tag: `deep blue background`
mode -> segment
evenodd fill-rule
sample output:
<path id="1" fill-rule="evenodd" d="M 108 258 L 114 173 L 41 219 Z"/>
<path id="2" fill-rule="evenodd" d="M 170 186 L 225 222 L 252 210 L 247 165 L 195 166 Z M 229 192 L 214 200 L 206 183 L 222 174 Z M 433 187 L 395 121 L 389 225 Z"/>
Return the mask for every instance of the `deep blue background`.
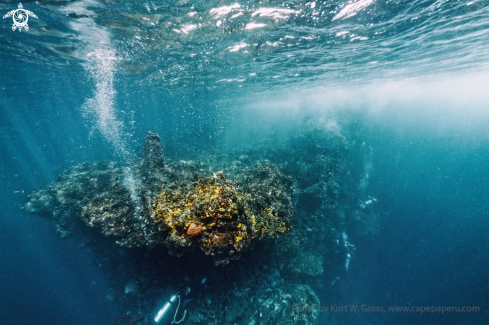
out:
<path id="1" fill-rule="evenodd" d="M 357 249 L 349 272 L 338 283 L 336 288 L 328 288 L 323 301 L 336 305 L 383 306 L 385 310 L 390 306 L 480 306 L 480 313 L 419 314 L 402 312 L 390 313 L 337 313 L 336 317 L 343 324 L 486 324 L 489 318 L 489 290 L 488 260 L 489 206 L 487 199 L 489 192 L 489 174 L 487 116 L 483 114 L 457 111 L 449 113 L 447 119 L 437 122 L 426 118 L 429 113 L 419 112 L 410 118 L 406 112 L 398 112 L 371 119 L 364 137 L 367 146 L 372 146 L 372 162 L 371 183 L 366 193 L 378 199 L 371 208 L 382 216 L 379 225 L 383 230 L 376 236 L 357 236 L 351 239 Z"/>
<path id="2" fill-rule="evenodd" d="M 80 248 L 74 240 L 61 240 L 55 235 L 53 224 L 50 220 L 26 213 L 20 209 L 28 194 L 37 187 L 53 180 L 56 174 L 68 166 L 87 160 L 94 160 L 96 150 L 89 150 L 91 143 L 88 139 L 86 126 L 79 113 L 79 109 L 89 88 L 77 82 L 84 76 L 81 70 L 74 68 L 72 77 L 48 67 L 4 60 L 1 64 L 2 77 L 0 83 L 0 170 L 2 197 L 0 205 L 0 319 L 2 324 L 110 324 L 118 311 L 115 305 L 103 301 L 111 285 L 107 281 L 107 275 L 101 272 L 92 262 L 93 254 L 86 248 Z"/>

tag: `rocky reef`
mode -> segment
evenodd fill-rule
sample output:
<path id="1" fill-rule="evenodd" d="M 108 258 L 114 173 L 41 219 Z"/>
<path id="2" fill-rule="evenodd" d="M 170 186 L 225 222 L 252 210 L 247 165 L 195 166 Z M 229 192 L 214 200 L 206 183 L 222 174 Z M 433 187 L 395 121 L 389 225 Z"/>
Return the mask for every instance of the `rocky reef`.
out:
<path id="1" fill-rule="evenodd" d="M 190 297 L 183 303 L 188 311 L 185 324 L 298 324 L 317 325 L 322 315 L 310 307 L 319 305 L 318 291 L 325 289 L 321 282 L 337 278 L 335 263 L 343 264 L 347 246 L 345 222 L 350 212 L 345 208 L 352 200 L 347 194 L 352 182 L 349 144 L 341 133 L 310 125 L 295 134 L 282 146 L 264 143 L 249 148 L 209 151 L 202 154 L 184 150 L 185 144 L 177 139 L 171 143 L 179 148 L 178 155 L 170 148 L 161 146 L 159 135 L 150 131 L 146 137 L 142 157 L 125 166 L 114 162 L 87 162 L 67 169 L 53 182 L 33 192 L 24 207 L 27 211 L 53 218 L 57 232 L 62 238 L 73 237 L 83 245 L 91 245 L 97 257 L 95 263 L 113 278 L 112 288 L 106 298 L 107 303 L 120 303 L 134 319 L 150 319 L 166 294 L 192 287 Z"/>
<path id="2" fill-rule="evenodd" d="M 255 240 L 273 238 L 289 231 L 289 219 L 292 212 L 290 196 L 291 192 L 291 180 L 283 176 L 276 167 L 262 166 L 258 169 L 264 176 L 262 180 L 251 179 L 268 188 L 268 196 L 264 197 L 257 191 L 249 191 L 249 187 L 240 187 L 230 182 L 225 180 L 222 172 L 215 173 L 212 177 L 200 179 L 185 186 L 178 186 L 170 187 L 156 198 L 153 205 L 152 215 L 162 230 L 167 231 L 168 235 L 165 242 L 172 255 L 179 256 L 196 246 L 200 247 L 207 255 L 213 255 L 216 265 L 225 265 L 230 260 L 236 260 Z M 275 187 L 266 186 L 266 179 L 280 177 L 286 181 L 274 183 Z M 249 170 L 245 174 L 254 174 L 255 170 Z"/>
<path id="3" fill-rule="evenodd" d="M 264 165 L 244 171 L 239 180 L 234 182 L 226 180 L 223 172 L 212 173 L 202 164 L 199 169 L 186 162 L 165 162 L 159 136 L 150 131 L 145 142 L 142 158 L 131 166 L 124 168 L 113 162 L 92 163 L 88 162 L 65 171 L 57 180 L 31 194 L 25 209 L 31 213 L 51 212 L 57 223 L 58 232 L 64 237 L 83 224 L 96 229 L 106 236 L 114 237 L 117 244 L 123 247 L 155 246 L 162 243 L 166 245 L 171 255 L 179 256 L 198 247 L 208 255 L 213 256 L 216 265 L 225 265 L 231 260 L 237 260 L 245 250 L 257 240 L 274 238 L 290 231 L 290 217 L 293 212 L 291 200 L 292 180 L 282 174 L 276 166 Z M 137 180 L 135 175 L 142 175 Z"/>

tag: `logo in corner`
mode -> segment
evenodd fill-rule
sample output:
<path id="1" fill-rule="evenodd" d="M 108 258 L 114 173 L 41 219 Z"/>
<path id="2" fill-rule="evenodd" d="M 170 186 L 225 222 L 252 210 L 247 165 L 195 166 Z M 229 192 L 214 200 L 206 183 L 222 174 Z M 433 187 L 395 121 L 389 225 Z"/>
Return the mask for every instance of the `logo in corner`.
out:
<path id="1" fill-rule="evenodd" d="M 20 2 L 17 9 L 9 12 L 3 16 L 3 19 L 7 18 L 11 16 L 13 17 L 13 21 L 12 30 L 15 31 L 18 27 L 19 33 L 23 27 L 27 32 L 29 29 L 29 27 L 27 23 L 28 21 L 29 16 L 33 16 L 32 17 L 37 19 L 38 17 L 32 12 L 28 10 L 23 9 L 23 6 Z"/>

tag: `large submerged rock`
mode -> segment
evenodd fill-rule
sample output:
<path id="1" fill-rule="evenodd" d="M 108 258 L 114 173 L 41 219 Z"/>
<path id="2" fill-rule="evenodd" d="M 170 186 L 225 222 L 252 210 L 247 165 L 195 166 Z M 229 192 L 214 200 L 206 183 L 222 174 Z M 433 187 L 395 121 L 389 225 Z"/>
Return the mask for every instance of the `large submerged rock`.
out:
<path id="1" fill-rule="evenodd" d="M 44 214 L 54 218 L 58 232 L 63 238 L 72 234 L 80 239 L 80 245 L 90 245 L 96 257 L 95 264 L 110 275 L 113 284 L 105 299 L 121 305 L 128 317 L 149 320 L 154 317 L 155 309 L 161 307 L 162 291 L 191 288 L 188 299 L 182 301 L 179 316 L 187 309 L 186 324 L 227 324 L 248 325 L 293 324 L 316 325 L 332 315 L 319 312 L 319 300 L 314 290 L 322 290 L 322 283 L 332 281 L 337 275 L 326 267 L 336 264 L 344 266 L 346 250 L 344 224 L 350 213 L 339 201 L 353 202 L 353 207 L 358 199 L 347 201 L 351 191 L 349 144 L 339 132 L 315 125 L 305 125 L 280 146 L 274 141 L 260 143 L 246 148 L 209 149 L 205 151 L 185 150 L 186 141 L 194 137 L 183 135 L 181 141 L 168 141 L 163 152 L 158 134 L 149 132 L 141 157 L 128 166 L 110 162 L 87 162 L 66 170 L 53 182 L 32 193 L 25 207 L 30 212 Z M 230 263 L 225 268 L 214 268 L 213 264 L 224 265 L 241 257 L 240 262 Z M 133 283 L 137 285 L 137 291 L 127 286 Z"/>
<path id="2" fill-rule="evenodd" d="M 157 133 L 149 132 L 145 142 L 142 158 L 129 166 L 121 166 L 113 162 L 88 162 L 71 168 L 61 174 L 57 180 L 31 194 L 25 209 L 31 213 L 50 212 L 56 221 L 58 232 L 64 237 L 85 225 L 115 239 L 117 244 L 123 247 L 155 246 L 164 243 L 172 255 L 179 256 L 198 247 L 213 258 L 216 265 L 225 265 L 231 260 L 235 260 L 258 240 L 275 238 L 290 231 L 290 218 L 293 212 L 291 200 L 292 190 L 292 179 L 282 174 L 277 167 L 268 164 L 246 170 L 239 175 L 229 175 L 229 181 L 222 172 L 211 173 L 205 165 L 182 161 L 178 162 L 165 161 Z"/>

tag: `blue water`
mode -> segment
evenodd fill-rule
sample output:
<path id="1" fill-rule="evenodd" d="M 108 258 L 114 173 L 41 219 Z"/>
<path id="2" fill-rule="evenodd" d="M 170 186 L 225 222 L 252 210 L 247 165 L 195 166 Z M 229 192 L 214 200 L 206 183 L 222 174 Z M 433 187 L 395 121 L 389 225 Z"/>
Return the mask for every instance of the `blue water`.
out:
<path id="1" fill-rule="evenodd" d="M 339 304 L 364 304 L 374 306 L 481 306 L 481 312 L 470 314 L 410 314 L 402 313 L 384 314 L 374 313 L 358 315 L 344 314 L 345 322 L 364 324 L 414 324 L 459 324 L 467 321 L 483 325 L 487 318 L 487 298 L 488 278 L 485 271 L 489 263 L 486 258 L 488 209 L 484 199 L 487 195 L 487 132 L 477 119 L 461 117 L 471 121 L 472 126 L 450 125 L 441 136 L 436 134 L 446 127 L 430 122 L 429 129 L 413 125 L 411 131 L 403 135 L 406 120 L 385 126 L 382 122 L 376 123 L 378 134 L 372 136 L 370 144 L 377 150 L 370 189 L 379 200 L 378 208 L 384 221 L 380 235 L 374 239 L 365 237 L 356 241 L 358 259 L 341 288 Z M 425 115 L 420 113 L 417 118 Z M 467 131 L 471 136 L 468 140 Z"/>
<path id="2" fill-rule="evenodd" d="M 348 272 L 340 272 L 342 261 L 330 261 L 314 289 L 323 306 L 478 306 L 480 311 L 464 313 L 356 312 L 333 312 L 320 317 L 320 324 L 486 324 L 489 319 L 489 202 L 489 110 L 488 75 L 489 3 L 485 1 L 362 1 L 364 7 L 351 17 L 340 11 L 353 2 L 311 2 L 249 1 L 226 11 L 221 8 L 235 2 L 131 2 L 107 3 L 103 1 L 25 2 L 24 7 L 36 13 L 39 19 L 29 19 L 30 31 L 11 32 L 11 20 L 2 20 L 0 31 L 0 214 L 0 324 L 113 324 L 114 318 L 126 312 L 120 303 L 104 301 L 114 281 L 96 264 L 94 251 L 71 238 L 62 240 L 56 236 L 52 221 L 20 210 L 30 192 L 54 180 L 64 169 L 86 161 L 114 160 L 125 163 L 140 155 L 147 131 L 156 131 L 164 143 L 184 143 L 188 146 L 173 154 L 183 160 L 188 149 L 228 151 L 270 140 L 278 142 L 304 126 L 304 120 L 313 119 L 325 125 L 338 124 L 358 158 L 351 171 L 356 183 L 351 195 L 376 197 L 371 210 L 377 217 L 364 234 L 361 222 L 351 221 L 345 226 L 356 249 Z M 2 15 L 18 6 L 16 2 L 6 0 L 0 4 Z M 341 273 L 341 279 L 331 286 L 332 278 Z M 279 8 L 270 14 L 260 8 Z"/>

